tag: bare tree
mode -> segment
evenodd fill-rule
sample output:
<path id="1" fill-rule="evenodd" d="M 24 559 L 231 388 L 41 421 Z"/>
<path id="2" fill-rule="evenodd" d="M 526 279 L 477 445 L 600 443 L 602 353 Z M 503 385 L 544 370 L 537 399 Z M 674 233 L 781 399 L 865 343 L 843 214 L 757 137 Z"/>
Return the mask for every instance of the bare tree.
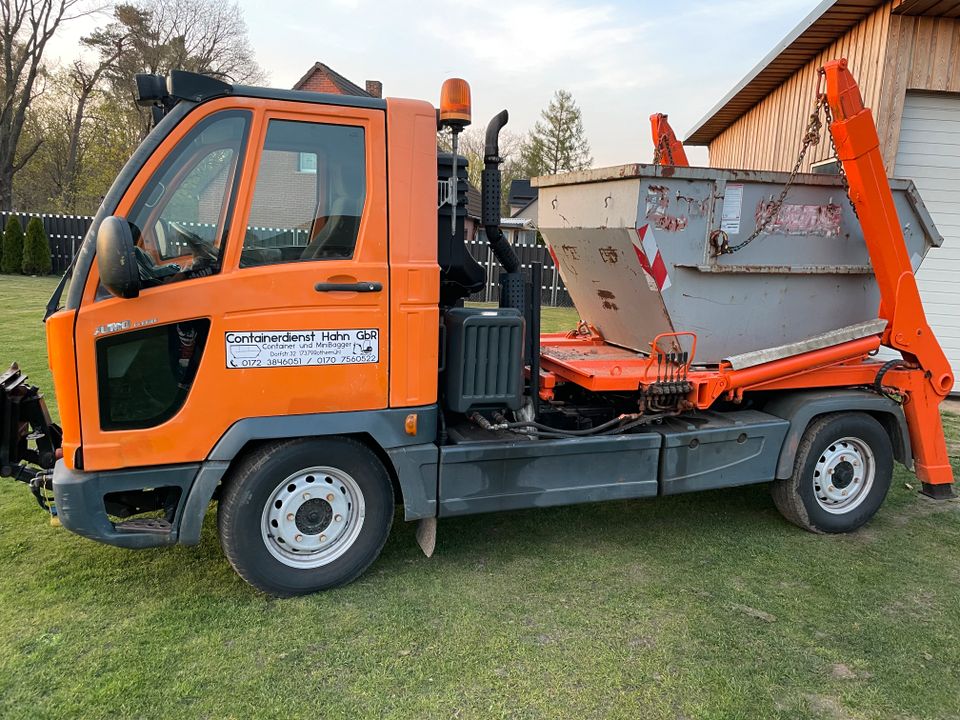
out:
<path id="1" fill-rule="evenodd" d="M 506 200 L 512 180 L 524 177 L 521 159 L 524 147 L 524 136 L 504 129 L 499 135 L 499 147 L 503 163 L 501 167 L 502 181 L 503 207 L 506 208 Z M 461 133 L 458 142 L 458 154 L 466 158 L 468 162 L 468 181 L 479 190 L 484 162 L 485 132 L 481 127 L 473 126 Z M 438 135 L 438 148 L 444 152 L 451 152 L 450 132 L 442 131 Z"/>
<path id="2" fill-rule="evenodd" d="M 39 148 L 43 138 L 34 138 L 29 147 L 21 148 L 20 142 L 29 105 L 42 91 L 43 58 L 48 43 L 62 23 L 82 14 L 86 4 L 84 0 L 1 0 L 0 5 L 0 61 L 3 65 L 0 80 L 0 210 L 10 210 L 12 205 L 12 183 L 14 174 L 26 164 Z"/>
<path id="3" fill-rule="evenodd" d="M 204 0 L 135 0 L 136 4 L 113 5 L 110 18 L 81 40 L 83 55 L 57 71 L 39 75 L 47 89 L 40 98 L 36 87 L 23 126 L 13 182 L 17 202 L 29 201 L 33 208 L 43 208 L 58 212 L 90 213 L 95 209 L 113 178 L 151 127 L 151 116 L 136 104 L 134 74 L 141 72 L 167 74 L 172 68 L 203 72 L 237 82 L 257 82 L 264 74 L 255 61 L 237 3 Z"/>
<path id="4" fill-rule="evenodd" d="M 123 101 L 128 122 L 137 127 L 140 139 L 150 130 L 150 115 L 135 103 L 133 76 L 137 73 L 166 74 L 175 68 L 220 77 L 232 82 L 255 83 L 264 79 L 264 72 L 256 62 L 240 7 L 236 2 L 224 2 L 217 0 L 138 0 L 132 3 L 118 4 L 114 9 L 115 22 L 103 32 L 123 32 L 127 38 L 126 47 L 114 67 L 105 73 L 114 95 Z"/>
<path id="5" fill-rule="evenodd" d="M 150 12 L 158 45 L 168 49 L 167 66 L 217 76 L 233 82 L 248 83 L 261 81 L 264 73 L 255 61 L 241 9 L 236 2 L 219 2 L 215 0 L 150 0 L 139 7 Z"/>
<path id="6" fill-rule="evenodd" d="M 125 49 L 130 34 L 115 26 L 98 31 L 81 41 L 86 45 L 99 48 L 99 58 L 91 64 L 81 59 L 75 60 L 68 74 L 68 89 L 73 101 L 67 108 L 69 131 L 66 155 L 63 159 L 63 168 L 58 180 L 60 205 L 73 211 L 76 199 L 77 181 L 81 169 L 83 148 L 82 139 L 82 130 L 87 117 L 88 105 L 94 93 L 98 91 L 103 75 L 114 68 Z"/>

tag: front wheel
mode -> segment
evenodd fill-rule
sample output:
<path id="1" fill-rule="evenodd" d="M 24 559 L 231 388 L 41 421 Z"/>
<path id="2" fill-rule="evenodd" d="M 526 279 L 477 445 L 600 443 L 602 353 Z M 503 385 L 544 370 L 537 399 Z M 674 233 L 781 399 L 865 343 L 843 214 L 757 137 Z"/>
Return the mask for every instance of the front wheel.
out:
<path id="1" fill-rule="evenodd" d="M 389 534 L 394 508 L 392 484 L 384 466 L 370 449 L 351 438 L 309 438 L 267 444 L 243 457 L 228 479 L 218 509 L 218 529 L 224 553 L 237 573 L 256 588 L 279 597 L 310 593 L 343 585 L 358 577 L 378 556 Z"/>
<path id="2" fill-rule="evenodd" d="M 797 525 L 812 532 L 839 533 L 855 530 L 872 518 L 884 500 L 890 486 L 893 468 L 893 453 L 890 439 L 882 425 L 866 413 L 851 412 L 826 415 L 815 419 L 805 431 L 797 451 L 793 475 L 788 479 L 775 481 L 772 487 L 773 500 L 785 518 Z"/>

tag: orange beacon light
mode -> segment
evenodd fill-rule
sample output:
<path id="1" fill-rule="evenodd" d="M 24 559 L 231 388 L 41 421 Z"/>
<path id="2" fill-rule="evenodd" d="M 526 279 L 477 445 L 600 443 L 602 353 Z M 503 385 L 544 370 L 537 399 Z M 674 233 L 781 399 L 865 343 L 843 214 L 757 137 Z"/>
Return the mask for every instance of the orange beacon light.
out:
<path id="1" fill-rule="evenodd" d="M 470 87 L 466 80 L 458 78 L 451 78 L 444 81 L 441 89 L 439 118 L 441 126 L 462 129 L 471 123 L 471 98 Z"/>

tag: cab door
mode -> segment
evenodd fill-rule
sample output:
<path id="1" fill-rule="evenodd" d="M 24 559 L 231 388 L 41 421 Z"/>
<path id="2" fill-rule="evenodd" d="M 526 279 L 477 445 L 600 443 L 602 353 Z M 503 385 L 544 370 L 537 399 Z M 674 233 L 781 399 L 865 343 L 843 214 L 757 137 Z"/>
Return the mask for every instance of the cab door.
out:
<path id="1" fill-rule="evenodd" d="M 91 470 L 203 460 L 230 425 L 245 418 L 376 409 L 387 407 L 389 327 L 384 114 L 382 110 L 233 98 L 202 104 L 166 139 L 121 201 L 117 214 L 132 223 L 144 285 L 137 299 L 112 298 L 101 289 L 93 267 L 76 324 L 84 468 Z"/>

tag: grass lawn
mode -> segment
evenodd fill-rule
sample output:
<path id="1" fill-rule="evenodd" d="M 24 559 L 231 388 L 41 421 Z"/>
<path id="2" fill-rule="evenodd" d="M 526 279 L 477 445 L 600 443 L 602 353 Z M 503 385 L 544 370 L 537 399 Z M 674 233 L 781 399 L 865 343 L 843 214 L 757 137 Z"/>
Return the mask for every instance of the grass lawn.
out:
<path id="1" fill-rule="evenodd" d="M 414 526 L 397 522 L 382 556 L 366 575 L 347 589 L 281 602 L 257 594 L 236 577 L 220 553 L 211 512 L 200 546 L 134 552 L 102 546 L 50 526 L 25 487 L 0 480 L 0 716 L 14 718 L 332 718 L 405 717 L 426 718 L 956 718 L 960 713 L 960 504 L 930 502 L 905 486 L 916 478 L 899 468 L 888 500 L 870 526 L 850 536 L 824 537 L 805 533 L 781 520 L 763 486 L 676 497 L 441 520 L 435 557 L 424 558 L 414 542 Z M 0 276 L 0 361 L 17 359 L 34 380 L 50 389 L 39 317 L 53 282 Z"/>

